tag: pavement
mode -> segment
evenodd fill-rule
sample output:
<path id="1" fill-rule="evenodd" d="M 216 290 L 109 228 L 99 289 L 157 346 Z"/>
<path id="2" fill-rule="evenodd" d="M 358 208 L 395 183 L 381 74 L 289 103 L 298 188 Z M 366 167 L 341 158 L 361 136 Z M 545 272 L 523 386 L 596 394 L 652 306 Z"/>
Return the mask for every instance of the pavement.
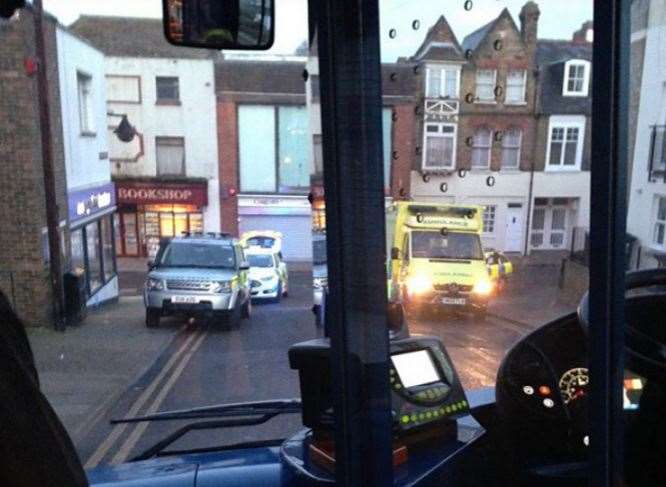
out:
<path id="1" fill-rule="evenodd" d="M 159 328 L 147 329 L 144 323 L 144 309 L 139 295 L 146 273 L 146 260 L 118 259 L 121 295 L 118 302 L 90 312 L 83 323 L 62 333 L 41 329 L 30 329 L 29 334 L 44 392 L 65 424 L 87 468 L 103 463 L 120 463 L 139 453 L 182 424 L 168 422 L 110 426 L 109 419 L 218 403 L 299 396 L 298 375 L 288 367 L 287 352 L 291 344 L 318 336 L 310 309 L 312 296 L 311 275 L 306 266 L 290 265 L 290 296 L 279 303 L 255 304 L 252 319 L 244 321 L 239 329 L 224 331 L 208 324 L 187 322 L 182 318 L 163 318 Z M 516 270 L 504 294 L 491 305 L 488 318 L 481 323 L 463 314 L 440 315 L 415 321 L 408 318 L 411 333 L 440 336 L 452 357 L 463 384 L 467 389 L 493 385 L 498 367 L 505 353 L 514 343 L 546 321 L 573 310 L 558 301 L 559 267 L 556 262 L 513 258 Z M 260 439 L 280 438 L 299 427 L 299 415 L 290 415 L 253 428 L 236 428 L 213 434 L 209 431 L 189 434 L 175 445 L 175 449 L 217 445 Z"/>
<path id="2" fill-rule="evenodd" d="M 49 400 L 75 442 L 86 434 L 88 429 L 100 415 L 113 404 L 129 385 L 141 377 L 173 339 L 174 333 L 183 327 L 183 323 L 167 323 L 159 329 L 147 329 L 144 324 L 144 306 L 139 296 L 131 297 L 121 297 L 118 302 L 89 312 L 84 322 L 63 332 L 42 328 L 28 328 L 28 335 L 35 358 L 42 390 Z"/>

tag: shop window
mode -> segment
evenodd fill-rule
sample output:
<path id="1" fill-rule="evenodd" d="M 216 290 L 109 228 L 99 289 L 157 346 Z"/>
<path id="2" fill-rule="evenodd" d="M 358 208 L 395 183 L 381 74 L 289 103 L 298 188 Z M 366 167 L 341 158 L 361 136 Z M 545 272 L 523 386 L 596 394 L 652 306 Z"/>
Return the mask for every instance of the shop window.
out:
<path id="1" fill-rule="evenodd" d="M 279 155 L 278 164 L 279 186 L 278 191 L 282 193 L 299 192 L 307 192 L 310 184 L 310 150 L 309 121 L 306 107 L 301 106 L 279 106 L 278 111 L 278 127 Z"/>
<path id="2" fill-rule="evenodd" d="M 495 102 L 495 95 L 494 91 L 496 83 L 497 71 L 495 70 L 477 70 L 476 75 L 476 96 L 478 101 L 483 102 Z"/>
<path id="3" fill-rule="evenodd" d="M 489 167 L 491 155 L 491 145 L 492 133 L 490 129 L 484 128 L 480 128 L 474 133 L 471 157 L 471 168 L 486 169 Z"/>
<path id="4" fill-rule="evenodd" d="M 508 104 L 520 104 L 525 102 L 526 74 L 526 70 L 511 70 L 507 72 L 506 91 L 506 95 L 505 102 Z"/>
<path id="5" fill-rule="evenodd" d="M 184 138 L 180 137 L 156 137 L 156 147 L 157 169 L 158 175 L 174 175 L 185 176 L 185 159 Z"/>
<path id="6" fill-rule="evenodd" d="M 238 109 L 239 140 L 240 176 L 240 188 L 242 192 L 248 192 L 267 193 L 276 191 L 276 174 L 275 165 L 276 153 L 275 130 L 275 110 L 273 106 L 261 105 L 240 105 Z M 259 139 L 263 143 L 256 143 Z"/>
<path id="7" fill-rule="evenodd" d="M 451 124 L 431 123 L 427 123 L 424 130 L 425 148 L 423 162 L 423 170 L 453 169 L 455 164 L 456 142 L 456 125 Z"/>
<path id="8" fill-rule="evenodd" d="M 494 233 L 495 227 L 496 205 L 489 205 L 485 206 L 483 216 L 483 233 Z"/>
<path id="9" fill-rule="evenodd" d="M 656 202 L 656 206 L 657 208 L 654 226 L 653 237 L 653 243 L 661 247 L 666 247 L 666 197 L 657 197 Z"/>
<path id="10" fill-rule="evenodd" d="M 156 77 L 156 98 L 158 103 L 170 103 L 179 102 L 179 81 L 178 77 Z"/>
<path id="11" fill-rule="evenodd" d="M 85 254 L 84 243 L 83 228 L 70 231 L 71 266 L 71 270 L 77 273 L 83 273 L 85 277 Z"/>
<path id="12" fill-rule="evenodd" d="M 105 216 L 100 220 L 101 226 L 102 254 L 104 273 L 104 282 L 108 282 L 116 273 L 113 232 L 111 216 Z"/>
<path id="13" fill-rule="evenodd" d="M 504 135 L 502 141 L 502 169 L 517 169 L 519 165 L 521 151 L 522 131 L 519 129 L 514 128 L 507 131 Z"/>
<path id="14" fill-rule="evenodd" d="M 97 221 L 85 225 L 85 233 L 87 256 L 87 260 L 88 278 L 90 294 L 92 294 L 101 287 L 103 283 L 102 266 L 102 260 L 100 242 L 99 226 Z"/>
<path id="15" fill-rule="evenodd" d="M 90 134 L 94 133 L 94 109 L 92 97 L 92 76 L 79 72 L 77 74 L 77 83 L 79 108 L 80 130 L 81 134 Z"/>

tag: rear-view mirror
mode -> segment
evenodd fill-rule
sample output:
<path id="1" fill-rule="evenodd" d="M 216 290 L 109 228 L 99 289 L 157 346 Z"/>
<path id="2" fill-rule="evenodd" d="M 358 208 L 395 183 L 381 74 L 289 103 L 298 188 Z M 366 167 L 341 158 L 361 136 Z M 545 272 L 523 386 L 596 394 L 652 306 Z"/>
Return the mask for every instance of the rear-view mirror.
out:
<path id="1" fill-rule="evenodd" d="M 163 0 L 163 16 L 165 36 L 169 42 L 175 45 L 218 49 L 266 50 L 272 46 L 274 39 L 274 0 Z"/>
<path id="2" fill-rule="evenodd" d="M 246 261 L 242 261 L 239 266 L 239 270 L 243 271 L 245 270 L 249 270 L 250 268 L 250 266 L 248 262 Z"/>
<path id="3" fill-rule="evenodd" d="M 400 252 L 398 248 L 397 247 L 393 247 L 392 249 L 391 247 L 391 259 L 394 260 L 399 259 L 400 257 Z"/>

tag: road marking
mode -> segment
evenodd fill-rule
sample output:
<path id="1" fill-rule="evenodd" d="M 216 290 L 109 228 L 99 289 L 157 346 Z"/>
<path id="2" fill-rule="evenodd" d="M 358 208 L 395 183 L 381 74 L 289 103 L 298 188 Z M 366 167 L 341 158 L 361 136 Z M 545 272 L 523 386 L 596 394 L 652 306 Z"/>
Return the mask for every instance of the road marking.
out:
<path id="1" fill-rule="evenodd" d="M 145 414 L 152 414 L 156 412 L 184 370 L 187 365 L 198 349 L 208 333 L 204 332 L 199 337 L 193 346 L 184 355 L 182 359 L 160 391 L 151 405 L 147 410 Z M 126 461 L 130 453 L 145 431 L 150 422 L 143 422 L 136 425 L 135 428 L 127 439 L 122 445 L 111 461 L 111 464 L 118 464 Z"/>
<path id="2" fill-rule="evenodd" d="M 196 335 L 194 334 L 189 336 L 177 351 L 172 356 L 159 373 L 134 403 L 128 411 L 127 416 L 135 416 L 143 405 L 146 403 L 164 377 L 173 366 L 174 364 L 195 339 Z M 102 459 L 129 425 L 126 423 L 116 425 L 107 437 L 85 463 L 84 468 L 88 469 L 96 467 Z"/>
<path id="3" fill-rule="evenodd" d="M 89 417 L 76 427 L 72 434 L 72 436 L 75 440 L 84 438 L 93 428 L 108 410 L 127 390 L 122 388 L 113 394 L 109 395 L 105 401 L 97 407 Z M 187 325 L 183 325 L 179 329 L 176 336 L 171 338 L 164 348 L 158 353 L 158 357 L 165 350 L 173 343 L 174 339 L 185 331 Z M 143 368 L 133 378 L 130 382 L 130 384 L 134 384 L 150 369 L 150 365 Z"/>

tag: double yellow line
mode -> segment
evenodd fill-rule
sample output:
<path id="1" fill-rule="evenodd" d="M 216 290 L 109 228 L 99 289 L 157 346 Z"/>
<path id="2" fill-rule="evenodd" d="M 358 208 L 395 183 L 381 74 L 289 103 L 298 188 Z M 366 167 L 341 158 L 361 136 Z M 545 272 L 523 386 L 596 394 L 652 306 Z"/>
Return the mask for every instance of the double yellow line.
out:
<path id="1" fill-rule="evenodd" d="M 157 392 L 152 402 L 142 414 L 152 414 L 156 412 L 205 338 L 207 333 L 199 330 L 188 337 L 178 350 L 173 354 L 154 379 L 132 405 L 127 413 L 128 417 L 137 416 L 153 395 Z M 129 427 L 134 429 L 119 447 L 116 453 L 112 458 L 110 463 L 115 464 L 122 463 L 128 459 L 129 455 L 147 428 L 149 422 L 125 423 L 117 424 L 106 438 L 84 464 L 84 468 L 88 469 L 96 467 L 108 453 Z M 162 384 L 167 375 L 167 380 Z"/>

